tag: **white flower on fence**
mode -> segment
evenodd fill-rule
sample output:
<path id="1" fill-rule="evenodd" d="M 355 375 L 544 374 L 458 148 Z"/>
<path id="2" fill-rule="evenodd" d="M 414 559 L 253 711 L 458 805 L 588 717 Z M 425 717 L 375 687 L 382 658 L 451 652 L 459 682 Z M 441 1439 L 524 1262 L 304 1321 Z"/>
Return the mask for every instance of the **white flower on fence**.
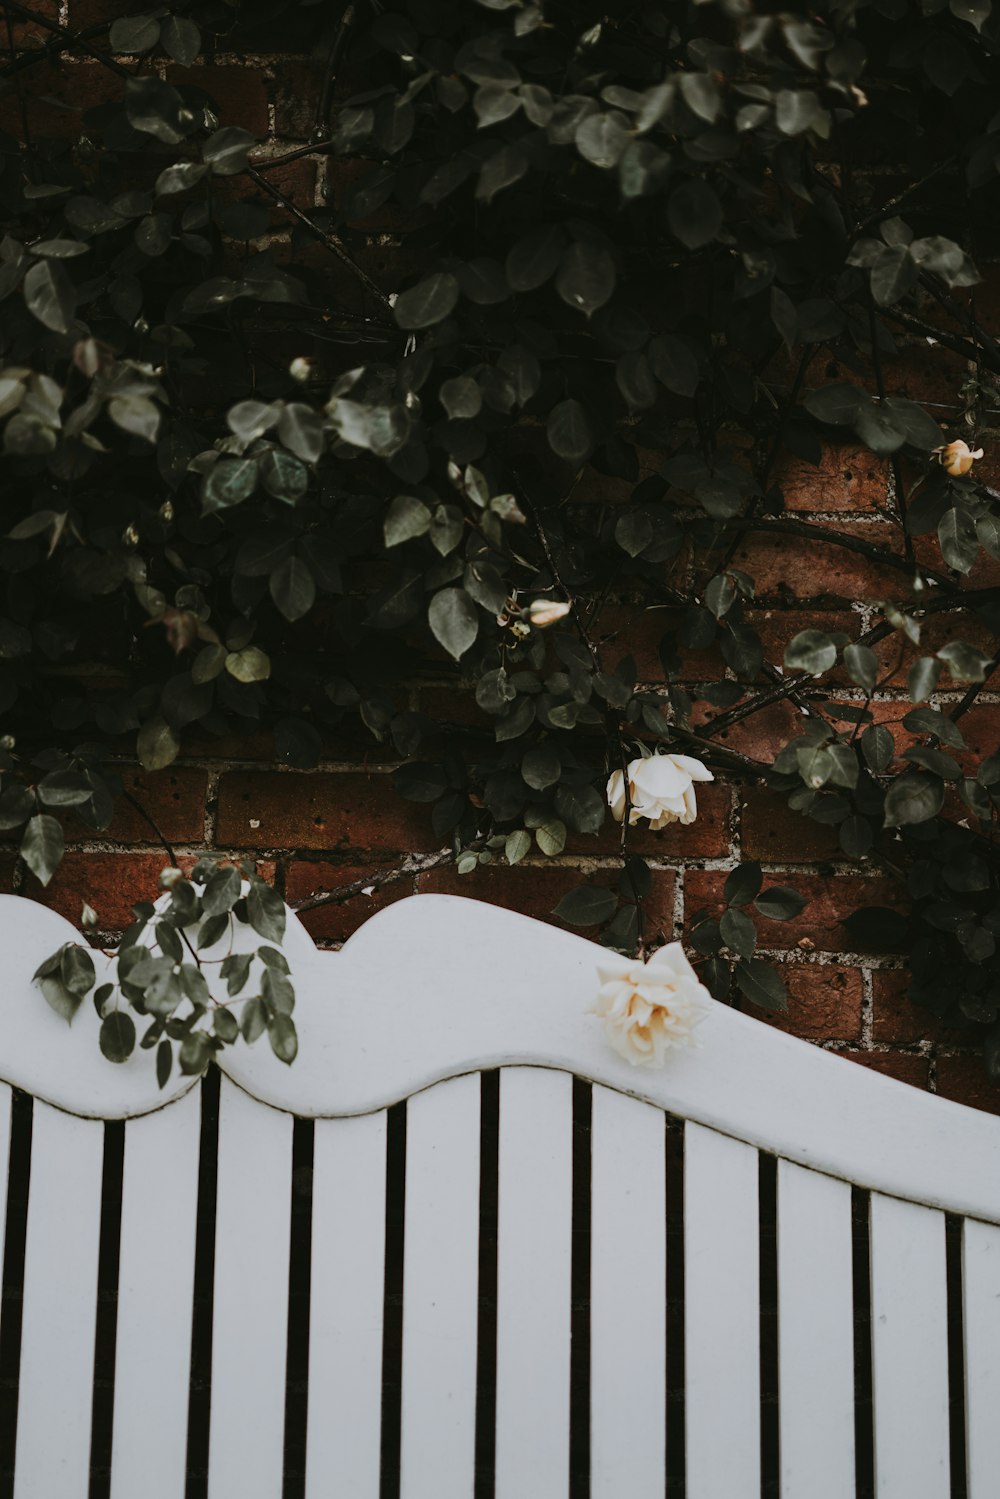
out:
<path id="1" fill-rule="evenodd" d="M 629 825 L 633 826 L 642 818 L 649 818 L 652 830 L 658 830 L 673 822 L 691 824 L 698 814 L 693 782 L 712 782 L 715 776 L 698 760 L 689 756 L 667 753 L 634 760 L 627 765 L 628 795 L 626 799 L 625 776 L 621 770 L 614 771 L 607 784 L 607 799 L 615 821 L 624 821 L 627 800 L 630 804 Z"/>
<path id="2" fill-rule="evenodd" d="M 597 966 L 601 987 L 591 1012 L 604 1018 L 605 1034 L 611 1046 L 632 1065 L 662 1066 L 668 1050 L 699 1045 L 694 1032 L 705 1013 L 710 996 L 698 978 L 678 941 L 660 948 L 647 962 L 627 957 L 610 955 Z"/>

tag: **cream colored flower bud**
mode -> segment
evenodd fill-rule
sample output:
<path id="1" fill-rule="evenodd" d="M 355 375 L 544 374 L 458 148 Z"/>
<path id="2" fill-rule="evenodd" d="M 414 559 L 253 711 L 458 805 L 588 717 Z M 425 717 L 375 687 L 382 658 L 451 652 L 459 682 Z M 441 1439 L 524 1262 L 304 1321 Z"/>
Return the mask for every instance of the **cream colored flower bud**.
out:
<path id="1" fill-rule="evenodd" d="M 571 611 L 571 605 L 567 602 L 542 599 L 536 599 L 523 610 L 524 617 L 536 628 L 544 628 L 566 617 Z"/>
<path id="2" fill-rule="evenodd" d="M 294 380 L 303 383 L 310 379 L 312 372 L 311 361 L 307 358 L 300 356 L 293 359 L 289 367 L 289 373 Z"/>
<path id="3" fill-rule="evenodd" d="M 607 799 L 615 821 L 622 822 L 629 804 L 629 826 L 635 826 L 641 818 L 649 818 L 651 830 L 658 830 L 673 822 L 691 824 L 698 815 L 694 783 L 714 781 L 714 776 L 699 760 L 685 755 L 660 754 L 630 762 L 627 767 L 628 787 L 627 798 L 625 777 L 620 770 L 613 773 L 607 784 Z"/>
<path id="4" fill-rule="evenodd" d="M 984 450 L 980 448 L 972 450 L 964 440 L 956 440 L 934 450 L 933 455 L 951 476 L 963 476 L 971 471 L 973 463 L 984 456 Z"/>
<path id="5" fill-rule="evenodd" d="M 603 1017 L 606 1036 L 611 1046 L 631 1065 L 662 1066 L 668 1050 L 698 1046 L 695 1029 L 705 1015 L 711 997 L 698 978 L 678 941 L 660 948 L 647 963 L 627 957 L 609 957 L 597 966 L 601 987 L 591 1012 Z"/>

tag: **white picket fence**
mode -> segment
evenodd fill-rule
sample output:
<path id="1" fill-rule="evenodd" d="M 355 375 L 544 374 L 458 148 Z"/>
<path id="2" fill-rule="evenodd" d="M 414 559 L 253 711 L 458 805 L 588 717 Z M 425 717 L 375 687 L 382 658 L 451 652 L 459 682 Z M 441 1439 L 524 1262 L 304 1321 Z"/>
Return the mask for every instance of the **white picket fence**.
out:
<path id="1" fill-rule="evenodd" d="M 783 1499 L 846 1499 L 871 1484 L 879 1499 L 948 1499 L 964 1486 L 970 1499 L 996 1499 L 1000 1473 L 1000 1121 L 907 1088 L 715 1005 L 694 1052 L 674 1055 L 659 1073 L 630 1067 L 607 1046 L 599 1020 L 589 1014 L 601 950 L 588 941 L 481 903 L 431 895 L 403 900 L 369 921 L 338 956 L 319 953 L 291 914 L 286 948 L 296 981 L 300 1058 L 286 1069 L 262 1043 L 227 1056 L 219 1104 L 210 1391 L 189 1393 L 203 1090 L 178 1077 L 160 1094 L 148 1052 L 117 1068 L 100 1058 L 89 1002 L 68 1029 L 29 982 L 38 961 L 74 934 L 62 919 L 28 902 L 0 898 L 8 977 L 0 1033 L 0 1109 L 9 1136 L 13 1087 L 32 1096 L 14 1469 L 14 1499 L 83 1499 L 89 1494 L 102 1201 L 107 1201 L 105 1121 L 124 1119 L 110 1488 L 112 1499 L 183 1499 L 191 1411 L 210 1398 L 207 1491 L 211 1499 L 278 1499 L 283 1490 L 294 1118 L 313 1120 L 305 1493 L 308 1499 L 469 1499 L 489 1492 L 499 1499 L 670 1499 L 682 1472 L 686 1499 L 761 1499 L 761 1419 L 778 1429 L 763 1458 Z M 499 1070 L 495 1357 L 484 1358 L 481 1230 L 484 1073 Z M 761 1156 L 777 1160 L 777 1421 L 762 1402 Z M 385 1380 L 387 1191 L 403 1215 L 401 1392 Z M 387 1182 L 387 1142 L 405 1110 L 405 1180 Z M 852 1187 L 868 1208 L 866 1275 L 852 1239 Z M 574 1239 L 589 1270 L 589 1313 L 572 1307 Z M 668 1319 L 666 1287 L 678 1284 L 683 1257 L 683 1324 Z M 590 1084 L 590 1150 L 573 1112 L 586 1093 L 573 1077 Z M 856 1327 L 872 1329 L 857 1365 L 870 1371 L 855 1389 Z M 669 1402 L 683 1415 L 671 1428 L 684 1453 L 668 1450 Z M 683 1389 L 667 1392 L 667 1369 L 680 1367 Z M 949 1213 L 961 1254 L 945 1254 Z M 484 1470 L 484 1408 L 492 1436 Z M 670 1237 L 669 1203 L 684 1228 Z"/>

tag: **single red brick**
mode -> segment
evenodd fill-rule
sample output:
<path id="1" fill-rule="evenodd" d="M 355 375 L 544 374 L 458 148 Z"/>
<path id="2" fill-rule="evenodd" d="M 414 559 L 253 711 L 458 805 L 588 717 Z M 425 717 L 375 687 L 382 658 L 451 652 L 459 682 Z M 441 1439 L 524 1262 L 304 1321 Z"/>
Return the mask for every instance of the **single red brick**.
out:
<path id="1" fill-rule="evenodd" d="M 323 68 L 320 62 L 312 62 L 296 59 L 281 63 L 272 86 L 274 108 L 275 132 L 279 139 L 306 139 L 311 136 L 317 124 L 317 109 L 323 89 Z"/>
<path id="2" fill-rule="evenodd" d="M 705 650 L 692 650 L 677 643 L 677 633 L 682 625 L 684 610 L 673 606 L 652 605 L 626 601 L 603 607 L 591 633 L 597 647 L 604 670 L 614 670 L 624 658 L 632 657 L 639 682 L 664 682 L 667 676 L 659 651 L 661 640 L 679 657 L 678 681 L 716 681 L 724 674 L 725 665 L 717 643 Z"/>
<path id="3" fill-rule="evenodd" d="M 340 903 L 332 903 L 301 914 L 301 921 L 315 940 L 344 941 L 372 915 L 405 896 L 413 893 L 413 878 L 403 878 L 369 895 L 360 893 Z M 377 873 L 384 865 L 373 863 L 364 865 L 338 865 L 313 861 L 295 860 L 288 866 L 285 881 L 285 899 L 293 907 L 317 894 L 332 892 Z"/>
<path id="4" fill-rule="evenodd" d="M 732 792 L 727 784 L 717 781 L 696 786 L 698 814 L 694 823 L 687 825 L 676 823 L 655 832 L 644 822 L 628 830 L 628 851 L 643 857 L 664 860 L 725 857 L 731 849 Z M 599 835 L 570 834 L 567 840 L 567 852 L 606 857 L 618 856 L 621 848 L 621 826 L 612 819 L 609 812 Z"/>
<path id="5" fill-rule="evenodd" d="M 188 67 L 171 64 L 166 69 L 166 81 L 199 103 L 205 99 L 218 117 L 220 126 L 240 126 L 260 139 L 268 133 L 268 110 L 267 87 L 264 73 L 260 69 L 201 64 Z"/>
<path id="6" fill-rule="evenodd" d="M 161 772 L 147 773 L 136 767 L 117 767 L 126 791 L 140 803 L 164 838 L 173 844 L 199 842 L 203 839 L 208 778 L 206 771 L 192 767 L 174 766 Z M 109 827 L 98 834 L 80 819 L 75 817 L 67 818 L 67 834 L 74 841 L 99 837 L 125 844 L 155 844 L 160 841 L 158 833 L 136 808 L 121 798 L 116 802 L 114 817 Z"/>
<path id="7" fill-rule="evenodd" d="M 786 648 L 796 635 L 807 629 L 816 629 L 845 634 L 852 640 L 859 636 L 861 620 L 859 615 L 846 610 L 786 609 L 772 607 L 764 609 L 747 609 L 745 621 L 756 630 L 761 640 L 765 661 L 782 666 Z M 823 677 L 824 682 L 850 682 L 849 678 L 840 666 Z M 808 684 L 809 678 L 803 678 L 803 683 Z"/>
<path id="8" fill-rule="evenodd" d="M 9 33 L 5 24 L 0 31 L 0 55 L 9 55 L 11 47 L 18 53 L 52 40 L 54 33 L 36 21 L 11 19 L 11 29 Z M 60 19 L 58 0 L 35 0 L 31 8 L 37 17 L 58 24 Z"/>
<path id="9" fill-rule="evenodd" d="M 840 858 L 842 853 L 836 828 L 816 821 L 789 808 L 784 794 L 765 788 L 753 787 L 743 793 L 740 807 L 742 852 L 748 858 L 761 861 L 804 863 Z"/>
<path id="10" fill-rule="evenodd" d="M 425 851 L 438 845 L 432 834 L 428 808 L 403 800 L 387 776 L 352 773 L 240 772 L 225 773 L 220 784 L 216 841 L 220 846 L 319 849 L 342 852 L 361 850 Z"/>
<path id="11" fill-rule="evenodd" d="M 714 741 L 741 755 L 770 764 L 783 746 L 802 731 L 803 717 L 799 709 L 785 699 L 768 705 L 716 734 L 710 735 Z M 697 703 L 692 716 L 693 725 L 710 727 L 714 718 L 722 715 L 701 703 Z"/>
<path id="12" fill-rule="evenodd" d="M 764 1012 L 741 998 L 740 1007 L 743 1011 L 767 1022 L 787 1033 L 813 1041 L 859 1041 L 861 1033 L 863 985 L 860 970 L 833 965 L 807 964 L 781 965 L 779 972 L 788 989 L 789 1003 L 786 1012 Z"/>
<path id="13" fill-rule="evenodd" d="M 780 533 L 748 532 L 733 555 L 733 564 L 754 578 L 759 598 L 774 595 L 800 599 L 827 598 L 854 601 L 888 596 L 907 600 L 911 591 L 907 573 L 832 542 Z M 899 548 L 898 529 L 880 522 L 853 525 L 846 520 L 828 528 L 847 536 L 895 551 Z"/>
<path id="14" fill-rule="evenodd" d="M 910 978 L 909 971 L 904 970 L 875 970 L 872 975 L 873 993 L 873 1019 L 872 1036 L 875 1043 L 918 1043 L 924 1041 L 968 1042 L 971 1032 L 966 1028 L 945 1026 L 926 1009 L 906 998 Z"/>
<path id="15" fill-rule="evenodd" d="M 1000 1114 L 1000 1086 L 989 1079 L 981 1056 L 940 1057 L 937 1066 L 937 1091 L 941 1096 L 966 1105 L 995 1114 Z"/>
<path id="16" fill-rule="evenodd" d="M 866 448 L 823 446 L 819 465 L 814 465 L 787 453 L 774 472 L 774 480 L 782 487 L 786 511 L 848 512 L 873 512 L 887 508 L 888 464 L 878 459 Z"/>
<path id="17" fill-rule="evenodd" d="M 860 1064 L 885 1075 L 919 1088 L 927 1089 L 929 1076 L 928 1058 L 901 1052 L 882 1052 L 851 1050 L 837 1053 L 846 1059 Z"/>
<path id="18" fill-rule="evenodd" d="M 314 204 L 317 172 L 316 162 L 307 158 L 302 158 L 273 168 L 268 167 L 266 157 L 252 162 L 264 178 L 299 208 L 308 209 Z M 234 196 L 243 199 L 251 199 L 273 207 L 276 214 L 283 215 L 284 211 L 250 176 L 241 175 L 230 179 Z"/>
<path id="19" fill-rule="evenodd" d="M 418 888 L 423 893 L 443 893 L 467 896 L 561 926 L 552 911 L 562 896 L 583 884 L 617 890 L 617 879 L 614 870 L 591 874 L 566 866 L 541 866 L 520 864 L 512 868 L 494 865 L 481 867 L 469 876 L 461 876 L 452 868 L 432 871 L 418 877 Z M 644 901 L 645 935 L 648 940 L 659 934 L 671 939 L 673 932 L 673 873 L 666 871 L 653 871 L 651 895 Z"/>
<path id="20" fill-rule="evenodd" d="M 28 127 L 33 139 L 77 140 L 88 131 L 83 117 L 86 112 L 106 103 L 122 103 L 124 96 L 124 80 L 96 63 L 67 63 L 57 58 L 34 65 L 31 71 L 31 85 L 24 93 Z M 18 97 L 15 91 L 9 89 L 0 100 L 0 128 L 20 139 L 24 129 Z"/>
<path id="21" fill-rule="evenodd" d="M 851 950 L 843 919 L 862 906 L 874 905 L 900 909 L 902 905 L 901 888 L 896 882 L 880 877 L 866 878 L 854 875 L 826 876 L 795 872 L 791 875 L 765 876 L 764 889 L 774 885 L 789 885 L 809 901 L 799 916 L 787 921 L 770 920 L 757 915 L 752 906 L 747 910 L 757 926 L 759 946 L 779 949 L 794 948 L 803 940 L 820 950 L 834 952 Z M 726 877 L 725 871 L 688 870 L 685 875 L 685 921 L 688 926 L 695 911 L 703 908 L 717 918 L 725 908 L 722 892 Z"/>
<path id="22" fill-rule="evenodd" d="M 950 408 L 956 413 L 963 407 L 960 391 L 967 378 L 967 362 L 959 355 L 940 346 L 932 348 L 925 342 L 901 349 L 896 356 L 884 362 L 885 388 L 890 395 L 897 394 L 914 401 L 933 404 L 932 416 L 943 424 L 948 417 L 941 407 Z"/>
<path id="23" fill-rule="evenodd" d="M 165 855 L 159 852 L 137 853 L 114 852 L 102 853 L 68 852 L 48 887 L 42 887 L 32 875 L 28 877 L 25 893 L 33 899 L 57 911 L 75 925 L 79 926 L 83 901 L 97 911 L 100 930 L 105 931 L 121 931 L 133 921 L 131 906 L 138 901 L 155 900 L 160 893 L 158 879 L 168 862 Z"/>

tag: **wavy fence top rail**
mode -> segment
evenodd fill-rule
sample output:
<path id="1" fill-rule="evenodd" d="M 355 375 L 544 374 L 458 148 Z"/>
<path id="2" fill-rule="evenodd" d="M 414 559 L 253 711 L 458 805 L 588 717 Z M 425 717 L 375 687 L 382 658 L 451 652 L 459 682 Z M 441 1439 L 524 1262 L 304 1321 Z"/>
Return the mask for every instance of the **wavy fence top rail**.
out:
<path id="1" fill-rule="evenodd" d="M 633 1067 L 608 1047 L 600 1021 L 587 1011 L 597 992 L 600 946 L 523 916 L 460 897 L 426 895 L 406 898 L 375 916 L 336 954 L 319 952 L 291 910 L 284 945 L 295 981 L 299 1056 L 291 1068 L 279 1063 L 264 1043 L 227 1052 L 221 1065 L 233 1081 L 263 1104 L 305 1117 L 336 1117 L 373 1112 L 453 1075 L 510 1064 L 535 1065 L 572 1072 L 800 1163 L 868 1188 L 1000 1223 L 1000 1120 L 887 1079 L 717 1004 L 699 1028 L 699 1050 L 669 1054 L 662 1070 Z M 149 1053 L 137 1052 L 125 1065 L 110 1065 L 98 1051 L 95 1008 L 82 1005 L 71 1027 L 51 1011 L 30 979 L 40 962 L 60 944 L 80 936 L 66 920 L 31 901 L 0 896 L 0 932 L 5 978 L 0 1024 L 0 1078 L 68 1112 L 98 1119 L 133 1117 L 165 1106 L 189 1090 L 191 1081 L 177 1076 L 160 1092 Z"/>

